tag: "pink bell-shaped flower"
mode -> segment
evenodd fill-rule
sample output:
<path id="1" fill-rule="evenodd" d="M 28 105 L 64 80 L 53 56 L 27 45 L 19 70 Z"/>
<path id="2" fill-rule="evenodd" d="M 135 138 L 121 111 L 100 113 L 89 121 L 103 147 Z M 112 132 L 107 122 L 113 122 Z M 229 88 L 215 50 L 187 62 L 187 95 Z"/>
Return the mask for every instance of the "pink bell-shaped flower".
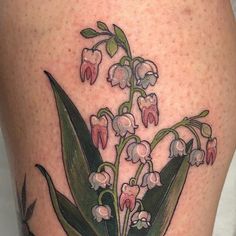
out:
<path id="1" fill-rule="evenodd" d="M 122 89 L 123 89 L 130 86 L 130 80 L 132 73 L 132 72 L 129 66 L 125 65 L 115 64 L 114 65 L 113 64 L 109 70 L 108 82 L 110 82 L 112 86 L 120 85 L 118 86 Z"/>
<path id="2" fill-rule="evenodd" d="M 160 177 L 160 173 L 155 171 L 153 172 L 146 173 L 143 177 L 142 186 L 143 187 L 147 186 L 149 190 L 150 189 L 151 189 L 157 186 L 159 187 L 163 186 L 162 185 Z"/>
<path id="3" fill-rule="evenodd" d="M 203 150 L 197 149 L 195 149 L 191 151 L 190 155 L 189 162 L 192 166 L 194 165 L 199 166 L 204 163 L 204 159 L 205 153 Z"/>
<path id="4" fill-rule="evenodd" d="M 153 62 L 149 60 L 140 61 L 136 60 L 134 64 L 134 68 L 135 76 L 137 81 L 137 85 L 140 86 L 145 89 L 150 85 L 154 86 L 159 76 L 157 67 Z"/>
<path id="5" fill-rule="evenodd" d="M 103 220 L 109 220 L 111 217 L 111 210 L 109 206 L 107 205 L 97 205 L 92 208 L 92 213 L 94 217 L 94 218 L 97 222 L 101 222 Z"/>
<path id="6" fill-rule="evenodd" d="M 139 143 L 134 142 L 130 144 L 129 145 L 127 148 L 127 152 L 128 156 L 126 160 L 128 161 L 132 161 L 133 163 L 137 163 L 139 161 L 144 164 L 149 160 L 151 160 L 150 154 L 151 152 L 150 144 L 146 141 L 142 141 Z"/>
<path id="7" fill-rule="evenodd" d="M 135 133 L 135 129 L 138 127 L 135 123 L 135 121 L 134 116 L 130 113 L 123 113 L 125 114 L 115 116 L 115 118 L 113 120 L 112 126 L 116 133 L 116 136 L 124 136 L 128 133 L 133 134 Z"/>
<path id="8" fill-rule="evenodd" d="M 110 182 L 110 175 L 105 171 L 101 171 L 103 172 L 92 172 L 89 177 L 89 181 L 91 185 L 94 190 L 98 190 L 99 187 L 103 188 L 107 188 L 106 187 L 111 185 Z"/>
<path id="9" fill-rule="evenodd" d="M 176 139 L 172 141 L 170 145 L 170 158 L 181 156 L 187 155 L 186 154 L 186 142 L 185 144 L 184 140 L 180 139 Z"/>

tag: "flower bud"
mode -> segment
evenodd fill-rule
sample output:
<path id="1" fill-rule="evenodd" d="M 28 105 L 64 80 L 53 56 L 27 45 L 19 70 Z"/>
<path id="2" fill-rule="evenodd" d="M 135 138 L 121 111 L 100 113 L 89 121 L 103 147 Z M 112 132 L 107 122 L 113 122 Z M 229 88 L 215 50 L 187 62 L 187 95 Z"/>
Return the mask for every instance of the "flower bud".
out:
<path id="1" fill-rule="evenodd" d="M 202 123 L 201 125 L 201 129 L 200 129 L 202 136 L 206 138 L 210 138 L 212 134 L 212 130 L 210 126 L 211 125 L 205 124 L 207 123 Z"/>

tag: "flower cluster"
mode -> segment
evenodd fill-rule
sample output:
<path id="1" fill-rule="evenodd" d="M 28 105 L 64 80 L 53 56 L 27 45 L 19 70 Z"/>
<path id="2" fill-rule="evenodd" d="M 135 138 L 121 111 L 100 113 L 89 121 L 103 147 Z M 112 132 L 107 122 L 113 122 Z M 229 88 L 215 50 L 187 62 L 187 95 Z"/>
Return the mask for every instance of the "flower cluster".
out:
<path id="1" fill-rule="evenodd" d="M 107 27 L 101 32 L 88 30 L 81 33 L 86 38 L 91 38 L 100 35 L 104 35 L 107 37 L 94 45 L 91 49 L 85 48 L 82 52 L 82 63 L 80 68 L 81 78 L 82 82 L 89 80 L 91 85 L 94 84 L 98 77 L 99 67 L 102 60 L 102 52 L 96 48 L 104 43 L 106 44 L 106 51 L 110 57 L 114 56 L 119 48 L 124 49 L 126 55 L 122 57 L 119 61 L 110 66 L 108 73 L 107 81 L 113 86 L 118 86 L 122 89 L 129 89 L 130 93 L 128 100 L 123 103 L 119 106 L 116 114 L 113 114 L 109 108 L 101 108 L 96 115 L 92 115 L 90 119 L 91 130 L 91 134 L 93 142 L 96 147 L 105 149 L 109 141 L 109 121 L 116 137 L 119 137 L 119 142 L 116 146 L 116 152 L 115 163 L 104 163 L 99 167 L 98 171 L 90 174 L 89 179 L 92 188 L 96 191 L 102 189 L 99 193 L 99 200 L 98 205 L 94 206 L 92 210 L 92 214 L 97 221 L 108 220 L 112 217 L 110 207 L 102 203 L 102 196 L 105 190 L 113 195 L 114 199 L 118 199 L 116 208 L 119 215 L 119 210 L 123 211 L 125 208 L 128 213 L 125 218 L 124 227 L 127 227 L 125 222 L 131 221 L 130 227 L 136 227 L 137 229 L 148 228 L 151 224 L 151 214 L 143 209 L 142 200 L 138 199 L 141 188 L 145 188 L 146 192 L 154 188 L 160 188 L 163 186 L 161 172 L 154 171 L 153 164 L 152 151 L 163 138 L 170 133 L 174 133 L 175 137 L 170 144 L 169 149 L 170 153 L 169 158 L 187 158 L 191 166 L 199 166 L 206 162 L 207 165 L 213 164 L 216 158 L 216 151 L 217 147 L 216 138 L 212 138 L 212 131 L 210 125 L 200 122 L 199 119 L 208 115 L 208 111 L 204 111 L 195 117 L 186 118 L 170 128 L 161 129 L 155 136 L 151 143 L 147 140 L 143 140 L 135 133 L 138 128 L 132 109 L 135 92 L 139 94 L 136 102 L 140 111 L 143 125 L 146 129 L 151 124 L 157 126 L 159 122 L 158 96 L 154 93 L 149 93 L 145 90 L 155 85 L 159 77 L 157 66 L 153 61 L 139 57 L 132 57 L 128 41 L 123 31 L 118 27 L 114 25 L 114 34 Z M 135 176 L 130 179 L 129 183 L 123 183 L 120 191 L 117 189 L 119 162 L 121 155 L 125 149 L 127 156 L 126 160 L 134 165 L 139 165 L 139 170 L 143 170 L 144 165 L 148 165 L 147 171 L 141 176 L 142 171 L 137 172 Z M 176 129 L 182 126 L 189 129 L 192 133 L 196 141 L 196 147 L 190 153 L 187 153 L 185 141 L 180 137 Z M 198 129 L 203 138 L 207 138 L 206 150 L 201 150 L 201 141 L 195 129 Z M 114 175 L 112 179 L 106 168 L 111 168 Z M 141 184 L 138 183 L 139 178 L 142 178 Z M 132 218 L 128 218 L 130 213 L 132 213 Z M 137 206 L 141 204 L 141 211 Z M 122 231 L 126 232 L 127 228 Z"/>

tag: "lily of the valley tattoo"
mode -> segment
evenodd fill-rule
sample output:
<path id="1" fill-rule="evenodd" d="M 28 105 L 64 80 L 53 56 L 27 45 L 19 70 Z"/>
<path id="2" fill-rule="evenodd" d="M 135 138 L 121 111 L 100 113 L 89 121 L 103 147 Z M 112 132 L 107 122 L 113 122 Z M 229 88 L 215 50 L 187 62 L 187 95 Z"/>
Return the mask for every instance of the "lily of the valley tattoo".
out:
<path id="1" fill-rule="evenodd" d="M 60 123 L 63 159 L 66 175 L 74 202 L 69 201 L 64 195 L 58 192 L 45 168 L 38 164 L 36 165 L 47 180 L 52 203 L 58 218 L 67 235 L 72 236 L 127 236 L 152 235 L 159 236 L 165 234 L 173 216 L 190 168 L 197 167 L 204 164 L 212 165 L 216 158 L 216 139 L 212 135 L 212 129 L 210 125 L 201 121 L 210 112 L 206 109 L 195 116 L 187 117 L 170 127 L 160 129 L 151 140 L 143 140 L 135 131 L 142 125 L 147 129 L 151 125 L 158 126 L 159 121 L 158 96 L 153 92 L 148 94 L 147 90 L 156 85 L 159 76 L 157 66 L 152 60 L 132 55 L 130 46 L 126 36 L 122 29 L 115 25 L 111 31 L 104 22 L 97 22 L 98 30 L 88 28 L 81 31 L 81 35 L 86 38 L 97 38 L 98 40 L 92 48 L 85 48 L 82 52 L 80 75 L 82 82 L 89 81 L 90 85 L 94 86 L 99 78 L 99 69 L 102 65 L 103 52 L 101 48 L 105 45 L 105 52 L 112 58 L 119 50 L 123 50 L 124 55 L 109 68 L 107 82 L 114 86 L 119 86 L 121 91 L 129 91 L 129 95 L 126 101 L 117 106 L 117 110 L 114 114 L 108 107 L 101 108 L 96 114 L 91 114 L 89 130 L 80 113 L 71 100 L 49 72 L 45 71 L 54 92 Z M 173 139 L 170 144 L 170 153 L 166 160 L 166 166 L 159 172 L 154 169 L 155 157 L 152 152 L 167 135 L 173 135 Z M 121 190 L 118 186 L 118 179 L 122 172 L 120 161 L 125 152 L 126 160 L 138 169 L 128 182 L 122 184 Z M 110 147 L 109 137 L 113 131 L 118 138 L 118 142 L 115 146 L 115 162 L 104 162 L 98 149 Z M 192 133 L 193 139 L 186 141 L 180 136 L 179 129 L 187 129 Z M 138 105 L 142 122 L 138 125 L 133 110 L 134 103 Z M 120 217 L 122 211 L 125 211 L 124 217 Z M 141 189 L 145 192 L 143 196 L 140 195 Z M 207 143 L 204 149 L 202 143 Z M 201 139 L 206 138 L 206 142 Z M 85 86 L 89 86 L 86 82 Z"/>

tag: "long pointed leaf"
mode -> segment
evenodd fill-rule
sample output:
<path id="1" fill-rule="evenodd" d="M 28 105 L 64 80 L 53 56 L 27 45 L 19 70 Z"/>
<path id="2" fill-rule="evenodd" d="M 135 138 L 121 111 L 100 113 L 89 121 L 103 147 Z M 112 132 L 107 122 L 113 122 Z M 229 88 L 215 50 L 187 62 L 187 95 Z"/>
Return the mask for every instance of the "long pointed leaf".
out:
<path id="1" fill-rule="evenodd" d="M 26 210 L 26 203 L 27 199 L 26 190 L 26 174 L 24 177 L 24 180 L 21 193 L 22 210 L 23 218 L 25 218 Z"/>
<path id="2" fill-rule="evenodd" d="M 81 234 L 74 229 L 66 220 L 63 216 L 61 211 L 59 205 L 57 198 L 57 196 L 55 188 L 50 176 L 49 176 L 47 172 L 42 166 L 38 165 L 35 166 L 41 171 L 41 172 L 46 179 L 47 181 L 49 190 L 52 203 L 57 216 L 63 228 L 67 234 L 69 236 L 81 236 Z"/>
<path id="3" fill-rule="evenodd" d="M 151 236 L 159 236 L 164 235 L 169 225 L 173 215 L 176 206 L 184 185 L 187 175 L 189 166 L 188 161 L 188 155 L 184 157 L 176 157 L 171 160 L 163 169 L 160 173 L 162 183 L 162 187 L 156 187 L 146 192 L 143 198 L 142 202 L 145 210 L 151 213 L 151 226 L 150 228 L 138 230 L 137 228 L 130 228 L 128 235 L 131 236 L 142 236 L 146 235 Z M 192 140 L 188 142 L 187 147 L 188 153 L 192 148 Z"/>
<path id="4" fill-rule="evenodd" d="M 30 205 L 27 209 L 25 219 L 25 221 L 31 220 L 29 219 L 32 217 L 34 210 L 36 202 L 36 200 L 31 204 Z"/>
<path id="5" fill-rule="evenodd" d="M 109 232 L 113 232 L 113 235 L 117 235 L 117 225 L 118 225 L 113 206 L 113 198 L 108 194 L 104 195 L 103 202 L 111 207 L 114 217 L 105 222 L 106 227 L 104 229 L 104 224 L 95 222 L 92 216 L 91 209 L 93 206 L 97 204 L 97 194 L 90 186 L 88 179 L 89 173 L 96 171 L 99 166 L 102 162 L 102 159 L 99 151 L 94 145 L 92 141 L 91 136 L 86 124 L 78 110 L 65 92 L 55 80 L 49 72 L 45 72 L 49 79 L 54 93 L 58 111 L 61 129 L 62 143 L 62 147 L 64 163 L 65 168 L 68 181 L 72 194 L 77 205 L 80 208 L 81 212 L 84 216 L 94 228 L 99 235 L 105 236 Z"/>
<path id="6" fill-rule="evenodd" d="M 88 162 L 89 167 L 92 172 L 96 171 L 99 166 L 102 162 L 102 159 L 99 151 L 94 145 L 89 131 L 87 126 L 80 113 L 69 97 L 49 72 L 45 71 L 45 73 L 47 76 L 49 80 L 53 90 L 54 94 L 59 96 L 58 97 L 62 100 L 60 101 L 56 100 L 57 104 L 59 103 L 57 102 L 63 103 L 67 113 L 70 118 L 71 122 L 76 133 L 80 143 Z"/>

